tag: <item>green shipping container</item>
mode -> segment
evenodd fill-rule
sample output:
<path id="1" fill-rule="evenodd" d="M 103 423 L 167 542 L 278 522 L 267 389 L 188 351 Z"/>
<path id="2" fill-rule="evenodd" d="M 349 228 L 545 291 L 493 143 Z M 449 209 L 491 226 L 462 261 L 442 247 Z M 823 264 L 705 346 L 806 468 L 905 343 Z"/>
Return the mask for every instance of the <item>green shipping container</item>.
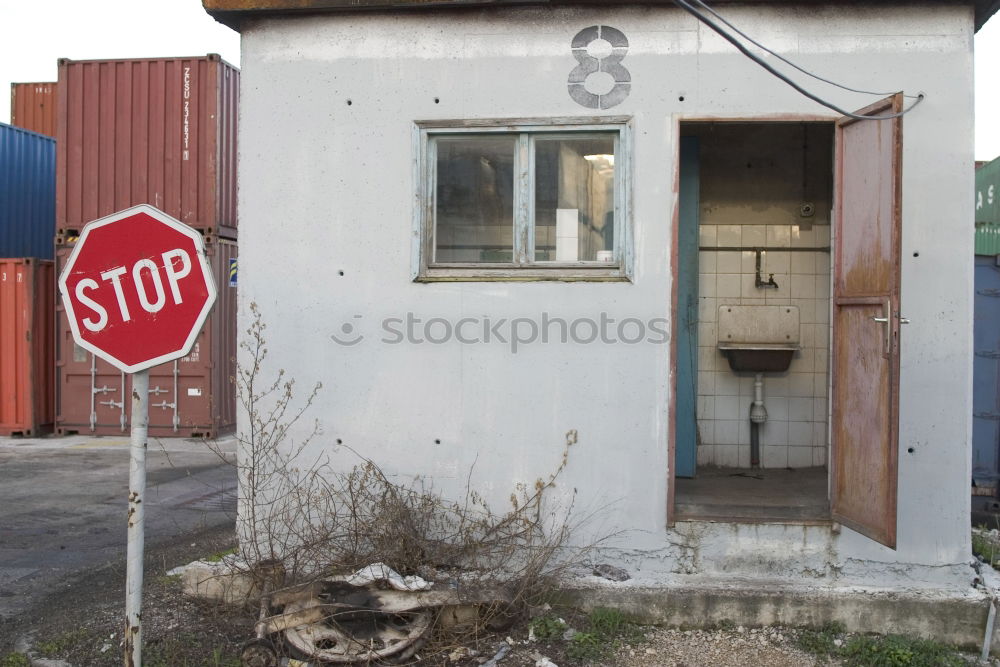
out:
<path id="1" fill-rule="evenodd" d="M 976 192 L 975 197 L 975 222 L 1000 224 L 1000 158 L 997 158 L 977 169 L 975 175 Z"/>
<path id="2" fill-rule="evenodd" d="M 986 223 L 977 223 L 975 231 L 975 254 L 992 256 L 995 255 L 1000 255 L 1000 224 Z"/>

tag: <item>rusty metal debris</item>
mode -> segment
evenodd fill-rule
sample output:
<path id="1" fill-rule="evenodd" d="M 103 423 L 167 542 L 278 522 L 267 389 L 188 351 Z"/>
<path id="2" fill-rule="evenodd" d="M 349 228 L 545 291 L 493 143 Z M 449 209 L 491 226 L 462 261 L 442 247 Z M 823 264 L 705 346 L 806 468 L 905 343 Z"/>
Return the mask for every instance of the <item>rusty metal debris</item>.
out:
<path id="1" fill-rule="evenodd" d="M 411 660 L 425 643 L 437 619 L 465 617 L 492 628 L 496 626 L 496 609 L 509 609 L 509 601 L 498 591 L 480 591 L 474 594 L 451 587 L 441 587 L 422 580 L 414 586 L 410 577 L 405 587 L 399 584 L 404 579 L 385 565 L 377 564 L 348 576 L 332 577 L 272 592 L 264 591 L 259 619 L 255 627 L 255 638 L 245 645 L 240 657 L 244 667 L 277 667 L 280 655 L 288 655 L 317 664 L 393 664 Z M 369 576 L 374 570 L 376 577 Z"/>

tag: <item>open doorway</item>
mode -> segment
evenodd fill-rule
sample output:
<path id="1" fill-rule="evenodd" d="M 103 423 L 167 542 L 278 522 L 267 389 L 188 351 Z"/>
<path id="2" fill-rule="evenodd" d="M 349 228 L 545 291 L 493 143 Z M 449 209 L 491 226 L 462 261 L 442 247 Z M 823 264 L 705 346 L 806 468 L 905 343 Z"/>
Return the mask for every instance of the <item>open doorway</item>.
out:
<path id="1" fill-rule="evenodd" d="M 834 126 L 832 122 L 697 122 L 682 122 L 679 270 L 679 303 L 675 518 L 682 519 L 808 522 L 829 521 L 831 254 L 831 210 L 833 206 Z"/>

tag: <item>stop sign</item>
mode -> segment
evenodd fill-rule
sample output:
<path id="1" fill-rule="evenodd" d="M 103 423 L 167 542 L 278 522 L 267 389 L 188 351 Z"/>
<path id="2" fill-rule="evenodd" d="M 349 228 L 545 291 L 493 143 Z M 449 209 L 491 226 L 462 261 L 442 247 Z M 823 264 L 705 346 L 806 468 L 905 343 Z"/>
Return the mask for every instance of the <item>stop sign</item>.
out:
<path id="1" fill-rule="evenodd" d="M 140 205 L 88 223 L 84 228 L 59 278 L 59 288 L 72 332 L 79 345 L 126 372 L 133 373 L 185 356 L 191 349 L 216 298 L 216 288 L 200 233 L 149 205 Z"/>

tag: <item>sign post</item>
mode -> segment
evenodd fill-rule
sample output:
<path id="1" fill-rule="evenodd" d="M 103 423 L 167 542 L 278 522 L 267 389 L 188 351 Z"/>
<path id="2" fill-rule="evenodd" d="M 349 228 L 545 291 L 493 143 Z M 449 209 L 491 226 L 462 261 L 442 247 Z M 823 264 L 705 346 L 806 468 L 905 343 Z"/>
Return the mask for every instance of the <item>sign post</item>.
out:
<path id="1" fill-rule="evenodd" d="M 86 224 L 60 276 L 58 285 L 75 343 L 132 376 L 130 469 L 128 507 L 125 640 L 124 663 L 127 667 L 141 667 L 141 604 L 143 579 L 144 507 L 148 426 L 149 368 L 188 355 L 216 299 L 216 287 L 200 233 L 149 205 L 140 205 Z"/>
<path id="2" fill-rule="evenodd" d="M 148 369 L 132 373 L 131 424 L 128 511 L 125 626 L 124 643 L 124 664 L 128 667 L 141 667 L 141 648 L 142 644 L 141 619 L 144 549 L 144 504 L 146 481 L 146 458 L 148 427 L 148 396 L 149 378 Z"/>

